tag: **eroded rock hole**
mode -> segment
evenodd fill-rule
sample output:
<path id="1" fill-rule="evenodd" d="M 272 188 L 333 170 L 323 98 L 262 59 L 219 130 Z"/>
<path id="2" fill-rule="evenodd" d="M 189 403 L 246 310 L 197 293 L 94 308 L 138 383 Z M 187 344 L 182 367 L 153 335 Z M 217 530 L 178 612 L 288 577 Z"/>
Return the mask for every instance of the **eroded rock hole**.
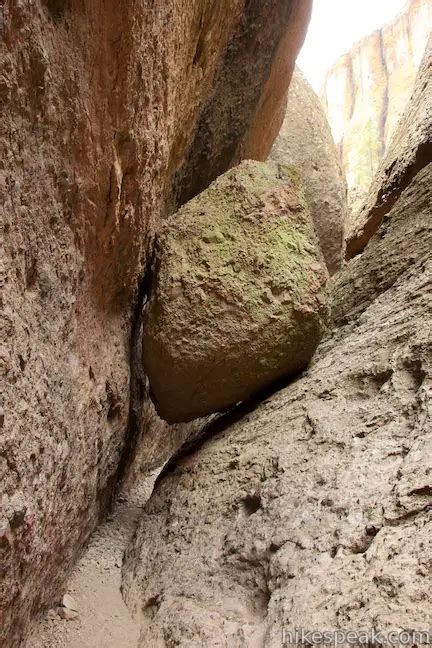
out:
<path id="1" fill-rule="evenodd" d="M 248 517 L 257 512 L 262 506 L 262 500 L 260 495 L 256 493 L 247 495 L 241 502 L 243 513 Z"/>
<path id="2" fill-rule="evenodd" d="M 55 22 L 59 22 L 62 18 L 65 10 L 66 4 L 66 0 L 47 0 L 46 5 L 51 18 Z"/>

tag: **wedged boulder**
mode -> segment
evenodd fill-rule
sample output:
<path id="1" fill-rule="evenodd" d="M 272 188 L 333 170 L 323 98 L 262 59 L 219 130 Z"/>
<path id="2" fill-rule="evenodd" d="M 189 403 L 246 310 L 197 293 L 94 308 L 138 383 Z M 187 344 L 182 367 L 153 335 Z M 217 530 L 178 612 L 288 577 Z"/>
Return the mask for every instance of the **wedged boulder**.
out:
<path id="1" fill-rule="evenodd" d="M 385 157 L 382 161 L 373 180 L 366 200 L 354 218 L 347 235 L 346 257 L 349 259 L 362 252 L 370 239 L 376 233 L 384 218 L 417 173 L 432 161 L 432 36 L 430 36 L 415 82 L 412 96 L 396 127 Z"/>
<path id="2" fill-rule="evenodd" d="M 338 154 L 324 110 L 318 97 L 299 69 L 296 67 L 289 87 L 287 108 L 281 129 L 270 153 L 270 159 L 282 163 L 296 166 L 300 172 L 306 198 L 330 275 L 340 268 L 344 255 L 344 227 L 348 212 L 346 179 L 341 169 Z"/>
<path id="3" fill-rule="evenodd" d="M 428 406 L 428 382 L 432 377 L 430 326 L 432 268 L 423 247 L 411 266 L 394 274 L 392 284 L 375 288 L 364 311 L 320 345 L 309 370 L 302 377 L 257 406 L 226 416 L 207 430 L 207 437 L 173 462 L 160 480 L 144 511 L 142 521 L 123 568 L 123 592 L 132 611 L 142 611 L 141 646 L 165 647 L 168 636 L 175 646 L 250 647 L 280 648 L 282 630 L 378 629 L 381 633 L 399 628 L 428 629 L 432 597 L 428 567 L 432 549 L 432 439 Z M 383 230 L 383 240 L 388 240 L 387 254 L 397 254 L 397 235 Z M 412 230 L 411 254 L 425 234 L 417 227 Z M 371 276 L 381 265 L 379 254 L 367 266 Z M 362 280 L 360 259 L 350 290 L 355 290 L 357 276 Z"/>
<path id="4" fill-rule="evenodd" d="M 275 163 L 267 164 L 247 161 L 223 175 L 206 190 L 183 207 L 165 223 L 156 243 L 156 265 L 153 291 L 144 321 L 143 358 L 158 411 L 169 422 L 184 421 L 226 408 L 249 397 L 278 378 L 298 373 L 307 365 L 324 331 L 327 317 L 326 281 L 327 273 L 316 239 L 313 227 L 296 171 Z"/>
<path id="5" fill-rule="evenodd" d="M 393 204 L 367 249 L 336 277 L 332 298 L 336 328 L 318 347 L 310 368 L 299 379 L 258 405 L 246 406 L 219 419 L 191 446 L 178 453 L 163 473 L 144 511 L 142 522 L 126 558 L 123 570 L 123 592 L 130 608 L 142 612 L 141 646 L 200 646 L 244 648 L 251 646 L 280 647 L 283 630 L 347 630 L 372 629 L 382 633 L 403 628 L 420 631 L 429 627 L 432 598 L 429 571 L 432 542 L 432 436 L 430 422 L 430 382 L 432 378 L 432 354 L 430 330 L 432 264 L 430 260 L 432 183 L 431 164 L 423 166 L 408 183 L 404 174 L 395 178 Z M 397 154 L 401 160 L 407 152 L 403 147 Z"/>

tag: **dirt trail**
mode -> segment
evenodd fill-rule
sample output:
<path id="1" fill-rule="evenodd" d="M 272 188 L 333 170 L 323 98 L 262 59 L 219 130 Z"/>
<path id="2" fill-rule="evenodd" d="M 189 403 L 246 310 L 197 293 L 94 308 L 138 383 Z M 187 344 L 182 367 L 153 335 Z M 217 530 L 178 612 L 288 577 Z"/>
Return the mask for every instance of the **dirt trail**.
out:
<path id="1" fill-rule="evenodd" d="M 121 577 L 121 566 L 123 554 L 136 527 L 141 510 L 151 493 L 156 473 L 142 482 L 139 488 L 126 500 L 122 498 L 117 502 L 113 513 L 95 532 L 85 553 L 76 566 L 64 591 L 74 596 L 80 615 L 74 620 L 62 620 L 53 609 L 35 624 L 24 648 L 136 648 L 139 635 L 139 625 L 132 618 L 124 602 L 120 591 Z"/>

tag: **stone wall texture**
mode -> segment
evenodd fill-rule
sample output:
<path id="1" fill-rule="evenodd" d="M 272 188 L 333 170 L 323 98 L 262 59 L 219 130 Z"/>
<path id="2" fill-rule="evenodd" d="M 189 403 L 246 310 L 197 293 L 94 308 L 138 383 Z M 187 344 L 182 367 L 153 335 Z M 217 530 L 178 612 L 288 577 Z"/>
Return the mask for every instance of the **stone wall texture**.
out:
<path id="1" fill-rule="evenodd" d="M 276 78 L 282 103 L 307 22 L 311 3 L 297 0 L 193 0 L 158 0 L 144 3 L 133 0 L 6 0 L 1 6 L 1 201 L 4 218 L 5 248 L 1 360 L 6 396 L 1 414 L 0 461 L 0 643 L 11 648 L 19 643 L 34 612 L 56 600 L 69 570 L 107 506 L 132 454 L 147 453 L 141 464 L 149 466 L 164 460 L 174 445 L 175 430 L 158 420 L 147 399 L 147 389 L 139 362 L 140 314 L 146 291 L 146 268 L 151 257 L 155 230 L 171 205 L 200 190 L 238 159 L 242 141 L 250 139 L 249 130 L 281 108 L 264 102 L 269 83 Z M 255 143 L 266 158 L 272 144 Z M 245 72 L 244 63 L 254 51 L 253 68 Z M 280 69 L 282 51 L 291 56 Z"/>
<path id="2" fill-rule="evenodd" d="M 432 355 L 430 330 L 432 263 L 432 160 L 423 157 L 422 120 L 397 144 L 383 164 L 389 172 L 376 178 L 384 192 L 390 177 L 393 199 L 384 203 L 376 235 L 365 243 L 364 251 L 334 276 L 332 296 L 333 330 L 320 344 L 308 370 L 289 384 L 208 424 L 203 433 L 176 454 L 160 475 L 123 565 L 123 589 L 127 603 L 141 621 L 140 647 L 163 648 L 167 645 L 243 648 L 248 647 L 280 648 L 283 629 L 334 630 L 420 631 L 429 628 L 432 605 L 430 566 L 432 551 L 432 436 L 430 398 Z M 427 115 L 428 91 L 423 87 L 432 70 L 422 65 L 407 114 Z M 410 173 L 399 172 L 410 159 L 424 160 Z"/>

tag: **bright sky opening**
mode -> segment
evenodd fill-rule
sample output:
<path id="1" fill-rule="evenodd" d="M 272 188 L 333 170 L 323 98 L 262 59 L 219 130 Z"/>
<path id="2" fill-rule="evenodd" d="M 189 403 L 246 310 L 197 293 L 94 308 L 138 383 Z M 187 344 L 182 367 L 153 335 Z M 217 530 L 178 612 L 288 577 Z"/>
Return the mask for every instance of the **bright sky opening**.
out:
<path id="1" fill-rule="evenodd" d="M 314 0 L 314 6 L 306 40 L 298 58 L 297 63 L 316 91 L 320 91 L 327 71 L 339 56 L 347 52 L 354 43 L 390 21 L 406 7 L 406 0 Z"/>

